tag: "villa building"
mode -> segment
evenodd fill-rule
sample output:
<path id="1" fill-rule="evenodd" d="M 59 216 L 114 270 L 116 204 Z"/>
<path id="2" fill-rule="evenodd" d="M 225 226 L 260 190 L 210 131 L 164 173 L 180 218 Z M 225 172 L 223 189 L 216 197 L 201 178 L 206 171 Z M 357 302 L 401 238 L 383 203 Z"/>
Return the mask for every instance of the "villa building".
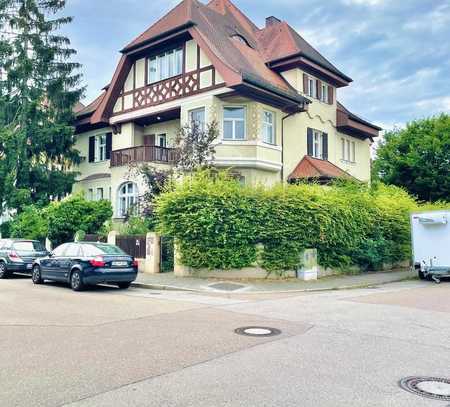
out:
<path id="1" fill-rule="evenodd" d="M 85 158 L 78 168 L 80 175 L 73 191 L 83 190 L 90 199 L 111 199 L 115 218 L 121 218 L 136 201 L 144 187 L 141 181 L 130 176 L 129 164 L 150 163 L 168 168 L 173 162 L 175 137 L 181 126 L 194 120 L 203 123 L 217 121 L 221 134 L 216 141 L 215 167 L 232 168 L 244 182 L 271 184 L 311 178 L 326 181 L 335 177 L 350 176 L 362 181 L 370 181 L 370 145 L 381 129 L 350 112 L 337 101 L 338 90 L 353 82 L 310 45 L 287 23 L 274 17 L 267 18 L 265 27 L 259 28 L 228 0 L 213 0 L 207 5 L 195 0 L 185 0 L 125 47 L 111 82 L 97 99 L 77 113 L 77 148 Z"/>

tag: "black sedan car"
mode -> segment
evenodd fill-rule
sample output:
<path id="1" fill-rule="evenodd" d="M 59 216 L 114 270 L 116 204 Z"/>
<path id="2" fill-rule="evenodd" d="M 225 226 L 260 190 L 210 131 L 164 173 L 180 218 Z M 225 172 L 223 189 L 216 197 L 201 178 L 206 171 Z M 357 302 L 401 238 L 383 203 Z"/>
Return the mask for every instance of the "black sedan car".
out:
<path id="1" fill-rule="evenodd" d="M 17 239 L 0 239 L 0 279 L 6 278 L 17 272 L 23 274 L 32 274 L 32 266 L 36 258 L 47 256 L 48 252 L 40 241 Z"/>
<path id="2" fill-rule="evenodd" d="M 75 243 L 66 243 L 54 249 L 50 255 L 36 260 L 33 266 L 32 275 L 33 284 L 41 284 L 46 280 L 62 282 L 68 283 L 74 291 L 80 291 L 87 286 L 105 283 L 117 285 L 120 289 L 127 289 L 136 278 L 138 271 L 138 263 L 134 258 L 128 255 L 116 246 L 102 243 L 82 242 Z"/>

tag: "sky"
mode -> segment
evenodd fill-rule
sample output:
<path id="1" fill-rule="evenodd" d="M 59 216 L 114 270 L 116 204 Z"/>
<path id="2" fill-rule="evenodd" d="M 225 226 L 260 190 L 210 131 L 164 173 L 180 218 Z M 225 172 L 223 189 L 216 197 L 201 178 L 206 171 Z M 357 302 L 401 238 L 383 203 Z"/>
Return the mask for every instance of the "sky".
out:
<path id="1" fill-rule="evenodd" d="M 348 109 L 387 130 L 396 127 L 403 127 L 407 122 L 443 112 L 450 113 L 450 0 L 234 0 L 234 4 L 238 7 L 260 27 L 264 26 L 265 17 L 272 15 L 286 21 L 294 28 L 312 45 L 338 68 L 354 80 L 351 86 L 338 90 L 338 98 Z M 67 0 L 66 15 L 74 16 L 74 22 L 64 28 L 78 54 L 77 61 L 83 64 L 84 83 L 87 87 L 85 104 L 95 98 L 103 87 L 110 82 L 120 55 L 119 50 L 151 25 L 179 2 L 171 0 Z"/>

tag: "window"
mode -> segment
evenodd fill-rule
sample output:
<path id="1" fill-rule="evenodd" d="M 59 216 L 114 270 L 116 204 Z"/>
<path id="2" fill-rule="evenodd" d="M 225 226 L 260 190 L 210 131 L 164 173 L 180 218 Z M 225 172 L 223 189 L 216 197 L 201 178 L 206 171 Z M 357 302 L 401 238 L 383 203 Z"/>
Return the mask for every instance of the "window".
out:
<path id="1" fill-rule="evenodd" d="M 68 257 L 73 258 L 77 257 L 81 255 L 80 245 L 75 243 L 71 243 L 69 244 L 68 244 L 66 249 L 64 252 L 64 257 Z"/>
<path id="2" fill-rule="evenodd" d="M 94 193 L 92 188 L 89 188 L 88 191 L 88 199 L 89 201 L 93 201 L 94 199 Z"/>
<path id="3" fill-rule="evenodd" d="M 89 162 L 100 162 L 105 161 L 110 159 L 111 152 L 112 148 L 112 133 L 108 133 L 89 137 L 89 150 L 88 154 L 89 158 Z"/>
<path id="4" fill-rule="evenodd" d="M 175 76 L 182 74 L 183 64 L 183 51 L 181 47 L 177 49 L 171 50 L 157 56 L 149 58 L 149 74 L 148 72 L 149 83 L 153 83 Z"/>
<path id="5" fill-rule="evenodd" d="M 165 148 L 167 145 L 167 139 L 166 134 L 159 134 L 157 137 L 157 146 Z"/>
<path id="6" fill-rule="evenodd" d="M 52 255 L 55 257 L 62 257 L 64 254 L 68 246 L 68 244 L 67 243 L 59 246 L 52 251 Z"/>
<path id="7" fill-rule="evenodd" d="M 275 115 L 273 112 L 265 111 L 263 113 L 263 142 L 271 144 L 275 144 Z"/>
<path id="8" fill-rule="evenodd" d="M 104 192 L 103 188 L 97 188 L 96 196 L 96 200 L 103 200 L 104 198 Z"/>
<path id="9" fill-rule="evenodd" d="M 322 132 L 315 130 L 313 132 L 313 157 L 317 158 L 322 159 L 323 155 L 323 136 Z"/>
<path id="10" fill-rule="evenodd" d="M 106 134 L 102 135 L 100 135 L 95 137 L 95 161 L 97 162 L 106 160 Z"/>
<path id="11" fill-rule="evenodd" d="M 191 125 L 193 124 L 197 125 L 203 132 L 205 129 L 205 108 L 200 108 L 189 111 L 189 120 Z"/>
<path id="12" fill-rule="evenodd" d="M 118 217 L 125 217 L 129 213 L 134 210 L 138 200 L 138 190 L 136 184 L 132 183 L 133 182 L 129 182 L 124 184 L 119 188 L 118 199 Z"/>
<path id="13" fill-rule="evenodd" d="M 308 128 L 307 131 L 307 154 L 312 157 L 323 160 L 328 160 L 328 134 L 316 129 Z"/>
<path id="14" fill-rule="evenodd" d="M 224 110 L 223 137 L 227 140 L 245 140 L 246 136 L 246 131 L 245 108 L 243 107 L 225 107 Z"/>
<path id="15" fill-rule="evenodd" d="M 343 138 L 341 138 L 341 157 L 342 161 L 350 162 L 355 163 L 356 161 L 356 143 L 347 139 Z"/>
<path id="16" fill-rule="evenodd" d="M 12 248 L 20 252 L 27 252 L 44 251 L 45 249 L 42 244 L 42 243 L 35 241 L 20 241 L 22 242 L 17 242 L 13 243 Z"/>
<path id="17" fill-rule="evenodd" d="M 308 80 L 308 95 L 311 97 L 316 98 L 317 96 L 317 80 L 313 78 L 309 77 Z"/>
<path id="18" fill-rule="evenodd" d="M 118 247 L 113 245 L 105 244 L 99 244 L 95 243 L 97 244 L 84 244 L 83 246 L 83 250 L 84 254 L 88 257 L 92 257 L 100 255 L 108 254 L 117 255 L 126 255 L 126 253 Z"/>
<path id="19" fill-rule="evenodd" d="M 321 86 L 321 101 L 325 103 L 329 103 L 329 96 L 328 89 L 329 89 L 327 84 L 322 83 Z"/>

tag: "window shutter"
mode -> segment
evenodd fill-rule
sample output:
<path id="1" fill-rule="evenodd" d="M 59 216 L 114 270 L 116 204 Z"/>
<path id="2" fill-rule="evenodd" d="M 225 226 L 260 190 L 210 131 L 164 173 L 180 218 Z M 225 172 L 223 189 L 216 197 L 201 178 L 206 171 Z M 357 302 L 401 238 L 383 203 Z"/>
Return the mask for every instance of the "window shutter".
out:
<path id="1" fill-rule="evenodd" d="M 329 86 L 328 89 L 328 102 L 329 104 L 333 104 L 334 102 L 334 88 L 331 86 Z"/>
<path id="2" fill-rule="evenodd" d="M 89 144 L 88 161 L 90 162 L 94 162 L 95 160 L 95 136 L 91 136 L 90 138 L 89 136 Z"/>
<path id="3" fill-rule="evenodd" d="M 107 160 L 111 159 L 112 145 L 112 133 L 107 133 L 106 136 L 106 158 Z"/>
<path id="4" fill-rule="evenodd" d="M 313 130 L 312 128 L 308 128 L 307 131 L 307 153 L 309 156 L 313 156 Z"/>
<path id="5" fill-rule="evenodd" d="M 308 76 L 307 74 L 303 74 L 303 86 L 304 94 L 307 95 L 309 94 L 308 85 Z"/>
<path id="6" fill-rule="evenodd" d="M 317 90 L 316 95 L 317 95 L 317 99 L 321 100 L 321 96 L 322 90 L 321 85 L 322 87 L 322 82 L 319 80 L 316 81 L 317 86 Z"/>
<path id="7" fill-rule="evenodd" d="M 328 134 L 324 133 L 322 135 L 322 140 L 323 144 L 322 149 L 323 160 L 328 160 Z"/>

